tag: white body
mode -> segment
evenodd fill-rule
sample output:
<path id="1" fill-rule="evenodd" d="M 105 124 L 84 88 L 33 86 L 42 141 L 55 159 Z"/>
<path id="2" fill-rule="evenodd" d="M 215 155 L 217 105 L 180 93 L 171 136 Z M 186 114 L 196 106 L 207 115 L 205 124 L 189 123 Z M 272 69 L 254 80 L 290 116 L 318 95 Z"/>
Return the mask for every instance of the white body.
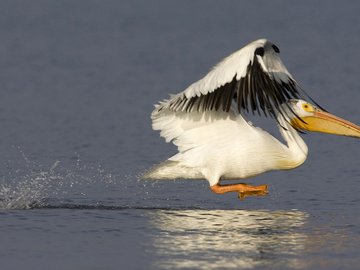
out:
<path id="1" fill-rule="evenodd" d="M 172 157 L 168 161 L 156 167 L 145 175 L 144 178 L 161 179 L 187 178 L 192 179 L 207 179 L 210 185 L 215 185 L 222 179 L 235 179 L 246 178 L 260 174 L 267 171 L 278 169 L 289 169 L 297 167 L 305 161 L 307 154 L 307 147 L 299 135 L 280 114 L 277 120 L 287 129 L 279 128 L 288 145 L 285 145 L 265 131 L 246 122 L 243 117 L 232 110 L 230 113 L 209 111 L 200 113 L 194 112 L 190 113 L 165 111 L 153 115 L 153 128 L 161 131 L 161 135 L 168 141 L 173 140 L 174 144 L 178 146 L 179 153 Z"/>

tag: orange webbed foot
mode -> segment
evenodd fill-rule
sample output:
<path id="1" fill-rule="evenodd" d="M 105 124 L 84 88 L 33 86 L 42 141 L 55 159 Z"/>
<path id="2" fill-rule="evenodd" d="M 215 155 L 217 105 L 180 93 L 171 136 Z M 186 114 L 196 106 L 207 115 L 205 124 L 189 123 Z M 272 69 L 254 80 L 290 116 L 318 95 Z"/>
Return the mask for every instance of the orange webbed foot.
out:
<path id="1" fill-rule="evenodd" d="M 268 194 L 268 186 L 266 185 L 254 186 L 242 183 L 238 184 L 234 184 L 224 185 L 216 184 L 210 187 L 213 192 L 219 194 L 223 194 L 229 192 L 238 192 L 238 198 L 242 200 L 246 198 L 244 197 L 251 196 L 264 196 Z"/>

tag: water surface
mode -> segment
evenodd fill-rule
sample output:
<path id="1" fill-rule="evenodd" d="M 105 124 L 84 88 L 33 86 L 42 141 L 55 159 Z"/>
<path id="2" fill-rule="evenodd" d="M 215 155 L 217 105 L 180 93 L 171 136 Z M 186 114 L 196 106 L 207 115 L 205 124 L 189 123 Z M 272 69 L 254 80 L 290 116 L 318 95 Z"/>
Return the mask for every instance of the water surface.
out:
<path id="1" fill-rule="evenodd" d="M 211 193 L 205 181 L 172 181 L 142 182 L 138 177 L 142 171 L 174 154 L 176 148 L 167 144 L 152 130 L 149 116 L 154 104 L 171 93 L 179 92 L 206 73 L 216 62 L 254 39 L 266 37 L 278 45 L 284 62 L 296 80 L 324 107 L 335 114 L 360 124 L 358 71 L 360 35 L 359 3 L 355 1 L 304 1 L 296 3 L 284 1 L 200 1 L 171 3 L 166 1 L 4 1 L 0 5 L 0 121 L 1 127 L 0 158 L 0 260 L 3 269 L 344 269 L 357 269 L 359 264 L 360 236 L 359 204 L 360 200 L 359 140 L 318 134 L 303 135 L 310 149 L 307 162 L 297 170 L 268 173 L 249 180 L 253 184 L 269 184 L 270 193 L 267 197 L 238 200 L 236 194 L 216 195 Z M 275 134 L 274 121 L 257 119 L 258 123 Z"/>

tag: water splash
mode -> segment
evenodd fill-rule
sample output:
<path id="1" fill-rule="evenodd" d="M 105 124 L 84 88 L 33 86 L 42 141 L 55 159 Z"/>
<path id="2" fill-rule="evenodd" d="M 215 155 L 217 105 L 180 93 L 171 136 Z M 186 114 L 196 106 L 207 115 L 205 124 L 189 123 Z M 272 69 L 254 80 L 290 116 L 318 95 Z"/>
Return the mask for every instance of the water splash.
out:
<path id="1" fill-rule="evenodd" d="M 114 177 L 110 173 L 106 173 L 104 169 L 99 165 L 95 167 L 83 165 L 79 159 L 71 166 L 62 166 L 59 160 L 55 161 L 48 169 L 44 169 L 42 165 L 37 164 L 21 153 L 25 164 L 22 164 L 22 169 L 17 168 L 11 171 L 6 175 L 2 176 L 2 180 L 0 183 L 0 209 L 30 209 L 34 207 L 41 207 L 45 205 L 47 198 L 55 197 L 60 198 L 71 192 L 76 192 L 76 197 L 86 197 L 86 188 L 82 189 L 85 186 L 100 182 L 104 186 L 108 186 L 115 183 Z M 81 187 L 80 191 L 76 190 Z"/>
<path id="2" fill-rule="evenodd" d="M 32 171 L 24 175 L 18 175 L 14 179 L 9 179 L 4 178 L 2 182 L 8 182 L 0 185 L 0 208 L 5 209 L 29 209 L 33 203 L 40 201 L 43 197 L 55 192 L 56 193 L 58 189 L 53 189 L 54 183 L 62 183 L 64 177 L 56 173 L 55 169 L 58 165 L 60 161 L 56 161 L 49 170 L 45 171 Z M 14 173 L 19 174 L 19 170 Z"/>

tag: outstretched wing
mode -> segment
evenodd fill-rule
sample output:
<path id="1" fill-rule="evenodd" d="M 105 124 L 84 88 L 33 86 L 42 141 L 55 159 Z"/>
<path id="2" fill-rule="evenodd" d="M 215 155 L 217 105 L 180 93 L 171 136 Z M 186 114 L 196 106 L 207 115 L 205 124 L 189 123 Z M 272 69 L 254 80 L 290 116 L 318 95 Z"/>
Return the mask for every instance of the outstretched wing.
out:
<path id="1" fill-rule="evenodd" d="M 277 46 L 265 39 L 259 39 L 249 44 L 226 58 L 217 65 L 204 77 L 191 85 L 184 91 L 162 102 L 156 107 L 155 111 L 160 111 L 164 109 L 177 112 L 179 111 L 188 112 L 196 111 L 200 112 L 212 110 L 229 112 L 232 102 L 236 101 L 239 114 L 243 110 L 267 114 L 274 117 L 279 110 L 280 105 L 289 99 L 294 98 L 309 99 L 316 104 L 318 104 L 301 89 L 283 64 L 279 56 L 279 50 Z"/>

